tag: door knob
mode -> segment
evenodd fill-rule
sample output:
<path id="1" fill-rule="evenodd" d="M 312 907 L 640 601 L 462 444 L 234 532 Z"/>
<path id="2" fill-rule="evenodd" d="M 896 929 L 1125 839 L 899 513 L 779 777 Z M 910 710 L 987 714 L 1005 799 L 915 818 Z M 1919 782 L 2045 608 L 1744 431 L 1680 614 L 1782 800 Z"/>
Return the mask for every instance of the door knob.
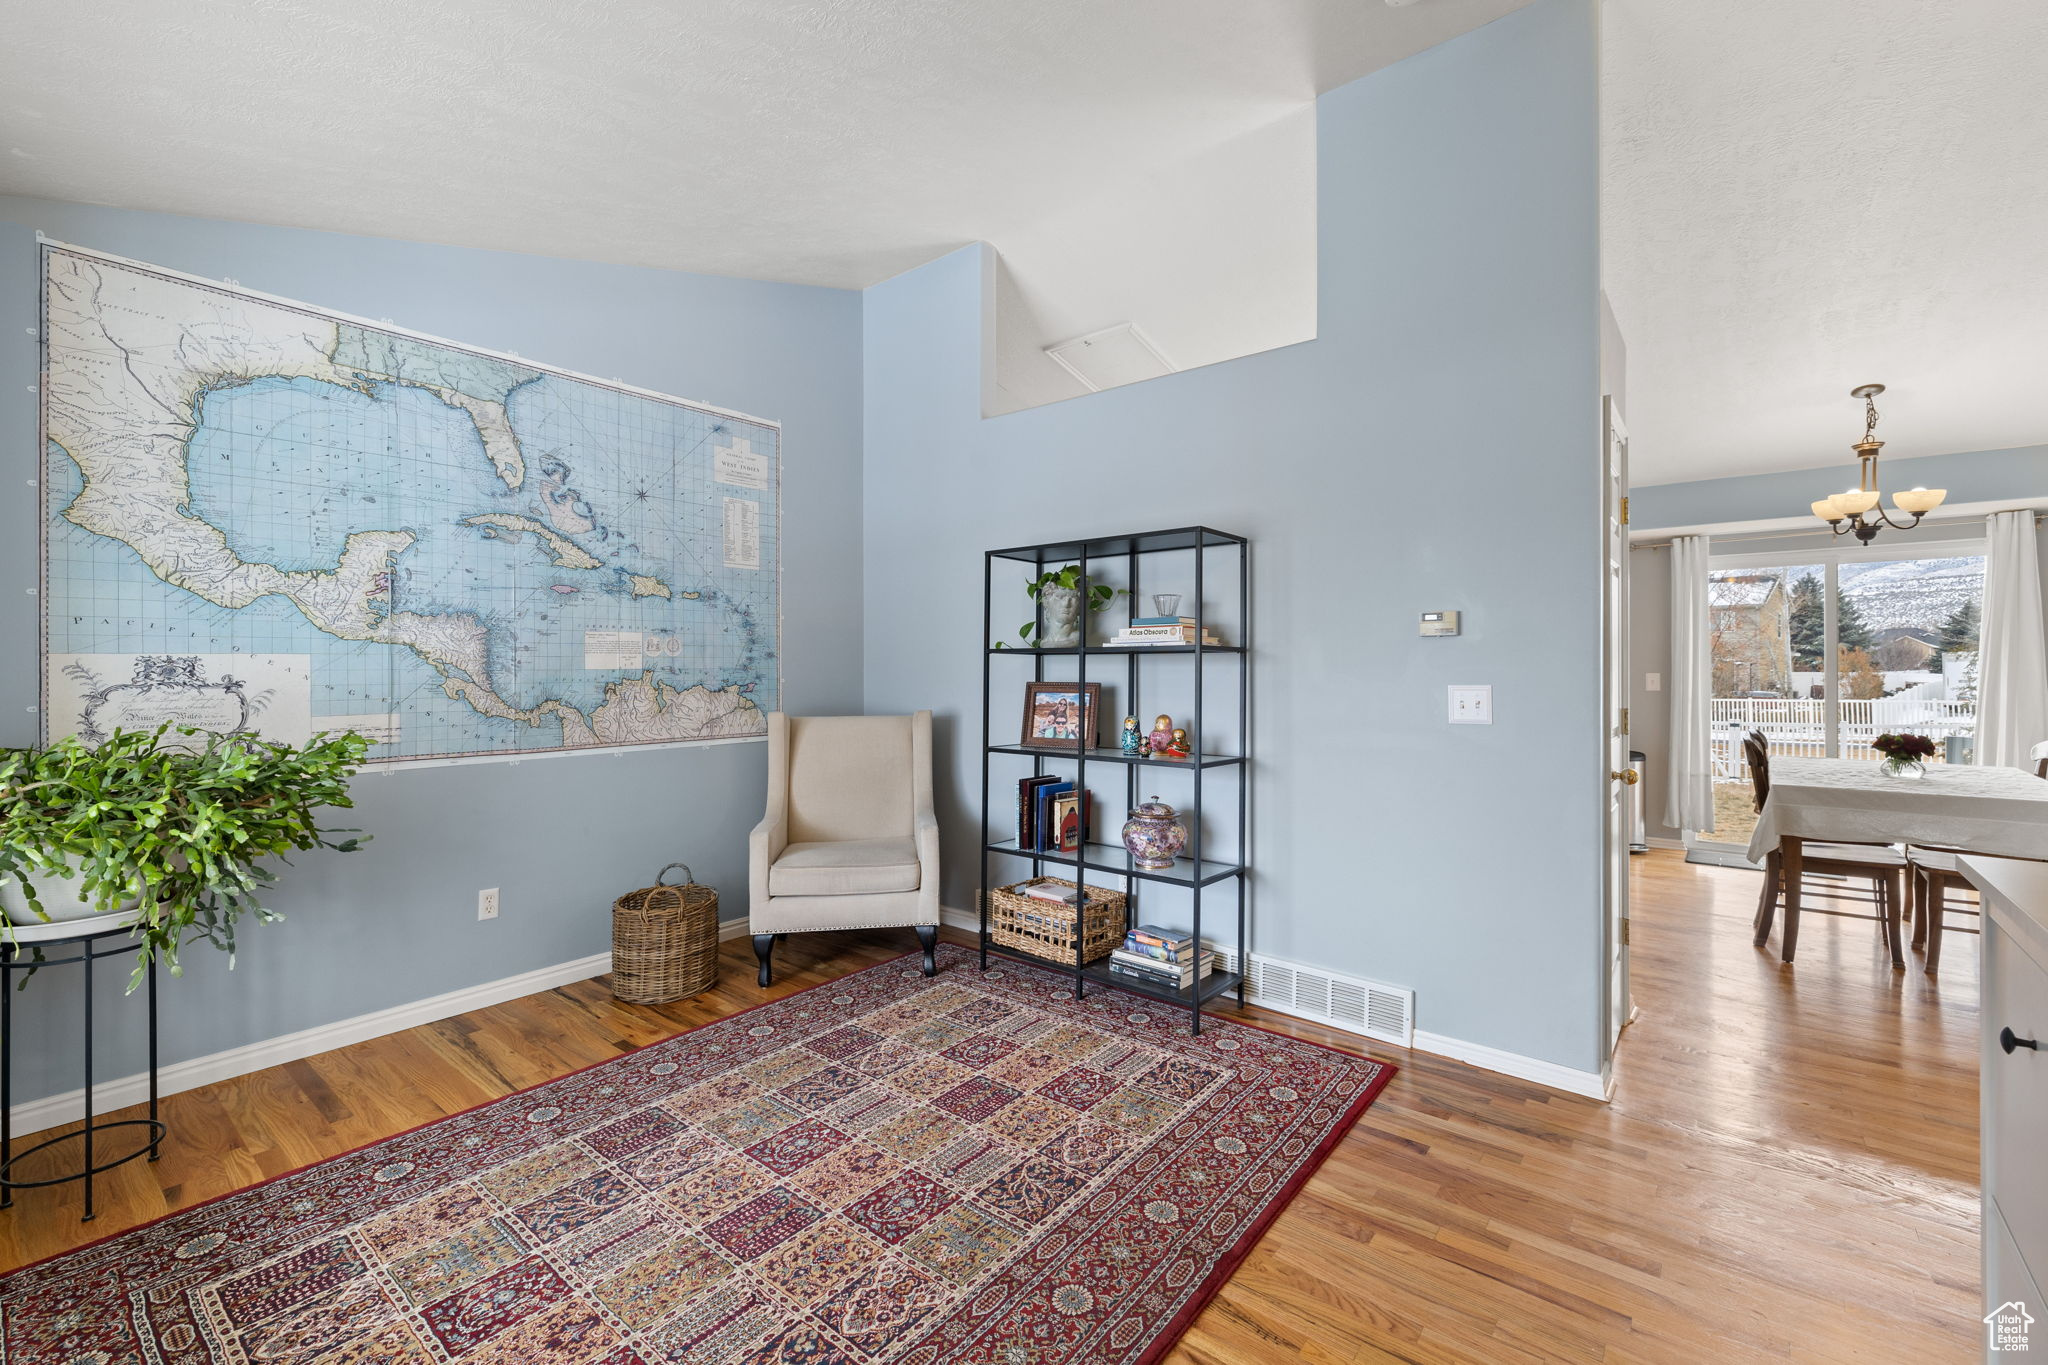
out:
<path id="1" fill-rule="evenodd" d="M 2019 1048 L 2039 1050 L 2039 1040 L 2019 1038 L 2009 1026 L 2001 1030 L 1998 1041 L 2003 1051 L 2009 1055 Z"/>
<path id="2" fill-rule="evenodd" d="M 1639 780 L 1639 772 L 1631 767 L 1620 771 L 1610 771 L 1611 779 L 1620 781 L 1626 785 L 1635 785 Z"/>

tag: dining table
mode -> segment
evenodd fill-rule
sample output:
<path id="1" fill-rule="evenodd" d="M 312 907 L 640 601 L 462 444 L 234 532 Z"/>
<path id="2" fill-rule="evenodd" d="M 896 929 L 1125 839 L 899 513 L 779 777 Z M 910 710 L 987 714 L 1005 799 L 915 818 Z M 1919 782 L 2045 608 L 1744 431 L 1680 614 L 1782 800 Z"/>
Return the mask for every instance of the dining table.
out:
<path id="1" fill-rule="evenodd" d="M 1913 846 L 1994 856 L 2048 860 L 2048 781 L 2018 768 L 1938 763 L 1917 774 L 1888 774 L 1881 762 L 1857 759 L 1772 757 L 1769 763 L 1769 793 L 1749 843 L 1748 858 L 1761 865 L 1775 851 L 1783 868 L 1785 908 L 1788 924 L 1799 912 L 1803 848 L 1808 842 Z"/>

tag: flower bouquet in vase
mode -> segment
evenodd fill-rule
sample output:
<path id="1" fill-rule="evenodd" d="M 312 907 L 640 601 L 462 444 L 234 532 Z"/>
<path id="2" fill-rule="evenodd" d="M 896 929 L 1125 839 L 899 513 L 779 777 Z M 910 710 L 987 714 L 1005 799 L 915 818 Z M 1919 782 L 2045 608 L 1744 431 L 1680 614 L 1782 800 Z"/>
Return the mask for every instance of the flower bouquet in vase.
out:
<path id="1" fill-rule="evenodd" d="M 1927 760 L 1935 756 L 1936 750 L 1933 739 L 1921 735 L 1885 733 L 1878 736 L 1872 742 L 1872 747 L 1880 757 L 1882 771 L 1888 776 L 1918 778 L 1925 775 Z"/>

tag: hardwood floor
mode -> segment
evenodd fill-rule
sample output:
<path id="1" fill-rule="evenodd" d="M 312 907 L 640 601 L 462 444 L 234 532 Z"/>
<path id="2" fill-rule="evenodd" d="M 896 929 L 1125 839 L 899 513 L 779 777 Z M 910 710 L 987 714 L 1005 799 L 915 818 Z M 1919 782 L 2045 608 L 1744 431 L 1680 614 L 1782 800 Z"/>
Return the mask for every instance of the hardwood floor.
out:
<path id="1" fill-rule="evenodd" d="M 1181 1342 L 1172 1365 L 1263 1362 L 1967 1360 L 1978 1352 L 1975 938 L 1951 943 L 1939 980 L 1892 970 L 1869 924 L 1816 917 L 1805 929 L 1796 966 L 1749 945 L 1757 874 L 1689 866 L 1662 851 L 1635 860 L 1634 992 L 1641 1014 L 1623 1040 L 1615 1101 L 1605 1106 L 1400 1048 L 1362 1047 L 1404 1068 Z M 745 939 L 729 944 L 720 987 L 701 999 L 658 1009 L 617 1004 L 599 981 L 578 984 L 170 1098 L 164 1160 L 125 1166 L 103 1182 L 101 1218 L 81 1226 L 75 1186 L 29 1192 L 0 1219 L 0 1267 L 10 1268 L 615 1054 L 760 1001 Z M 913 945 L 907 934 L 793 935 L 778 953 L 778 995 L 896 955 Z M 1259 1023 L 1346 1047 L 1359 1039 L 1267 1014 Z"/>

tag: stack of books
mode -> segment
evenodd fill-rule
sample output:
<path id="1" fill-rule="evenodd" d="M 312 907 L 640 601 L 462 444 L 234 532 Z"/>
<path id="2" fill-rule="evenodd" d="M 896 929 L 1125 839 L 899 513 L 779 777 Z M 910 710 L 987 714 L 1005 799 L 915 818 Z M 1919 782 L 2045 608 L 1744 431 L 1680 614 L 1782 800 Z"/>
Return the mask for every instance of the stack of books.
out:
<path id="1" fill-rule="evenodd" d="M 1077 851 L 1086 838 L 1085 825 L 1092 813 L 1092 803 L 1085 792 L 1077 792 L 1074 783 L 1050 776 L 1020 779 L 1018 786 L 1016 843 L 1020 850 L 1071 853 Z"/>
<path id="2" fill-rule="evenodd" d="M 1109 645 L 1118 647 L 1172 645 L 1190 645 L 1196 642 L 1197 619 L 1189 616 L 1133 617 L 1128 626 L 1109 641 Z M 1220 640 L 1211 629 L 1203 632 L 1202 642 L 1210 646 L 1221 646 Z"/>
<path id="3" fill-rule="evenodd" d="M 1150 926 L 1139 926 L 1128 931 L 1123 945 L 1112 952 L 1108 969 L 1111 975 L 1154 986 L 1183 991 L 1193 986 L 1198 976 L 1207 977 L 1216 969 L 1217 959 L 1213 950 L 1199 951 L 1194 937 L 1183 932 Z"/>

